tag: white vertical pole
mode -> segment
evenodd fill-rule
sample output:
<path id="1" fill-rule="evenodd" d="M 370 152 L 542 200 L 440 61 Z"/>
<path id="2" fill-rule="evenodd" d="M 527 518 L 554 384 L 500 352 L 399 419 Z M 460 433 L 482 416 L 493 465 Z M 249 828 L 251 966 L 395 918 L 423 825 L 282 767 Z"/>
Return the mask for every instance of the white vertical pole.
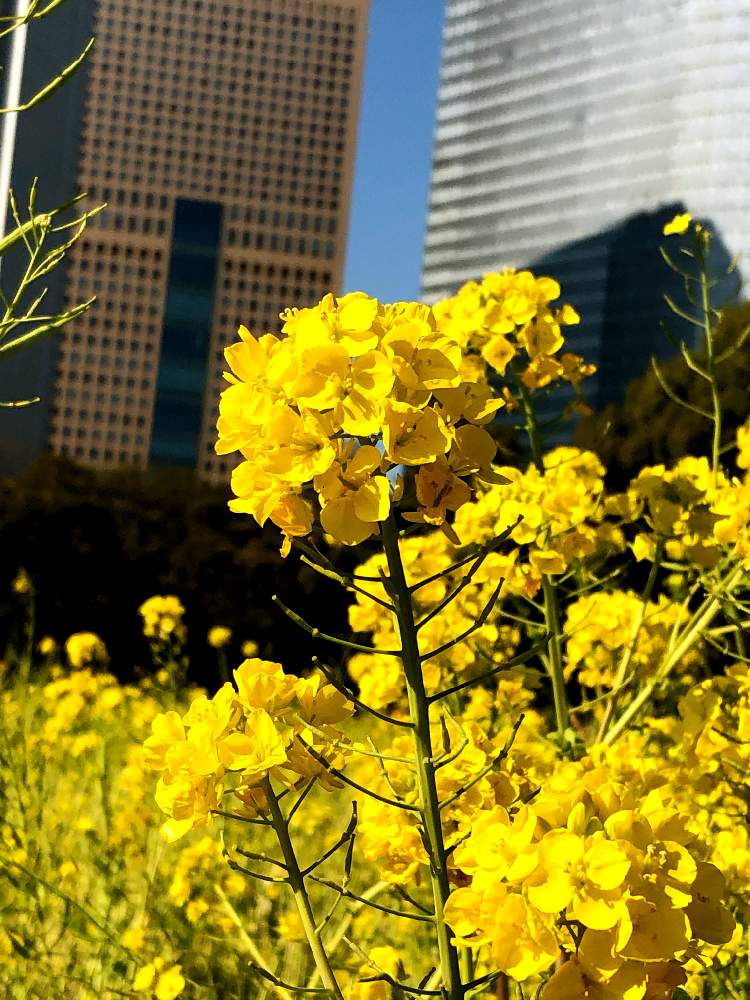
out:
<path id="1" fill-rule="evenodd" d="M 6 224 L 8 212 L 12 168 L 14 159 L 18 113 L 10 112 L 2 116 L 0 124 L 0 240 L 6 235 Z M 27 38 L 27 24 L 23 23 L 13 31 L 10 37 L 10 54 L 8 64 L 5 68 L 7 83 L 3 103 L 3 107 L 15 107 L 20 103 L 21 89 Z M 28 11 L 30 0 L 17 0 L 15 17 L 22 19 Z"/>

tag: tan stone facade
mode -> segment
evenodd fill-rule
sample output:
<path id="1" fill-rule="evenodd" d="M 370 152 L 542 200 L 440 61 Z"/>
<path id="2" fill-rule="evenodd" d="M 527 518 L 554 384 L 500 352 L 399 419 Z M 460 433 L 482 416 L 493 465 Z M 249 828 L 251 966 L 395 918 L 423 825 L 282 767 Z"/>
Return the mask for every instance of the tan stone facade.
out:
<path id="1" fill-rule="evenodd" d="M 97 303 L 61 340 L 50 441 L 54 450 L 93 467 L 148 463 L 168 281 L 174 208 L 177 198 L 219 203 L 222 217 L 197 466 L 203 476 L 223 479 L 230 463 L 215 456 L 213 447 L 224 347 L 235 339 L 240 322 L 256 332 L 279 329 L 278 311 L 287 304 L 310 304 L 341 284 L 347 228 L 369 0 L 152 0 L 135 8 L 131 0 L 98 0 L 96 44 L 88 87 L 79 171 L 79 188 L 109 205 L 71 254 L 66 296 L 71 303 L 96 294 Z"/>

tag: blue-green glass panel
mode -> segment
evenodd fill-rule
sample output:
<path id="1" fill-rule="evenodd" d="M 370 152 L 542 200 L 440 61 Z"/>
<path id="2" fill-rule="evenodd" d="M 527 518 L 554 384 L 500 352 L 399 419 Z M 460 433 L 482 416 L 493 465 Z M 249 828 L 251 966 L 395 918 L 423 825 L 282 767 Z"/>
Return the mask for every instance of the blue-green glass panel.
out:
<path id="1" fill-rule="evenodd" d="M 178 199 L 175 206 L 173 235 L 151 440 L 150 464 L 196 466 L 201 424 L 222 217 L 222 207 L 215 203 Z"/>

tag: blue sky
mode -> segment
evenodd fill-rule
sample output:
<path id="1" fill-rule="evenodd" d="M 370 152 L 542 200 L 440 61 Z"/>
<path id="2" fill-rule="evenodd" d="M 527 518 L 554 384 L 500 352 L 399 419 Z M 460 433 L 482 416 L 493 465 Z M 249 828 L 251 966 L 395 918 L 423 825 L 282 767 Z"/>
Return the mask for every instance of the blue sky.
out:
<path id="1" fill-rule="evenodd" d="M 443 0 L 371 0 L 370 26 L 365 71 L 344 286 L 345 291 L 361 289 L 386 301 L 418 298 L 428 195 L 439 69 Z"/>

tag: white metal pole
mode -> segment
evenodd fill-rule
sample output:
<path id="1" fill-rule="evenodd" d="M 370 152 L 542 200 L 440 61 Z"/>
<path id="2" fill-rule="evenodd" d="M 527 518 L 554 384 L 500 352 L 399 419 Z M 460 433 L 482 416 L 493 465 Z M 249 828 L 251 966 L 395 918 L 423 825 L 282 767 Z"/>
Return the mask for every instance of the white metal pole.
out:
<path id="1" fill-rule="evenodd" d="M 6 235 L 6 225 L 8 213 L 11 178 L 15 149 L 18 113 L 9 112 L 2 116 L 0 131 L 0 240 Z M 10 37 L 10 55 L 6 69 L 7 81 L 3 103 L 3 107 L 15 107 L 20 103 L 21 89 L 27 38 L 27 24 L 23 23 L 13 31 Z M 17 0 L 15 18 L 22 19 L 26 14 L 31 0 Z"/>

